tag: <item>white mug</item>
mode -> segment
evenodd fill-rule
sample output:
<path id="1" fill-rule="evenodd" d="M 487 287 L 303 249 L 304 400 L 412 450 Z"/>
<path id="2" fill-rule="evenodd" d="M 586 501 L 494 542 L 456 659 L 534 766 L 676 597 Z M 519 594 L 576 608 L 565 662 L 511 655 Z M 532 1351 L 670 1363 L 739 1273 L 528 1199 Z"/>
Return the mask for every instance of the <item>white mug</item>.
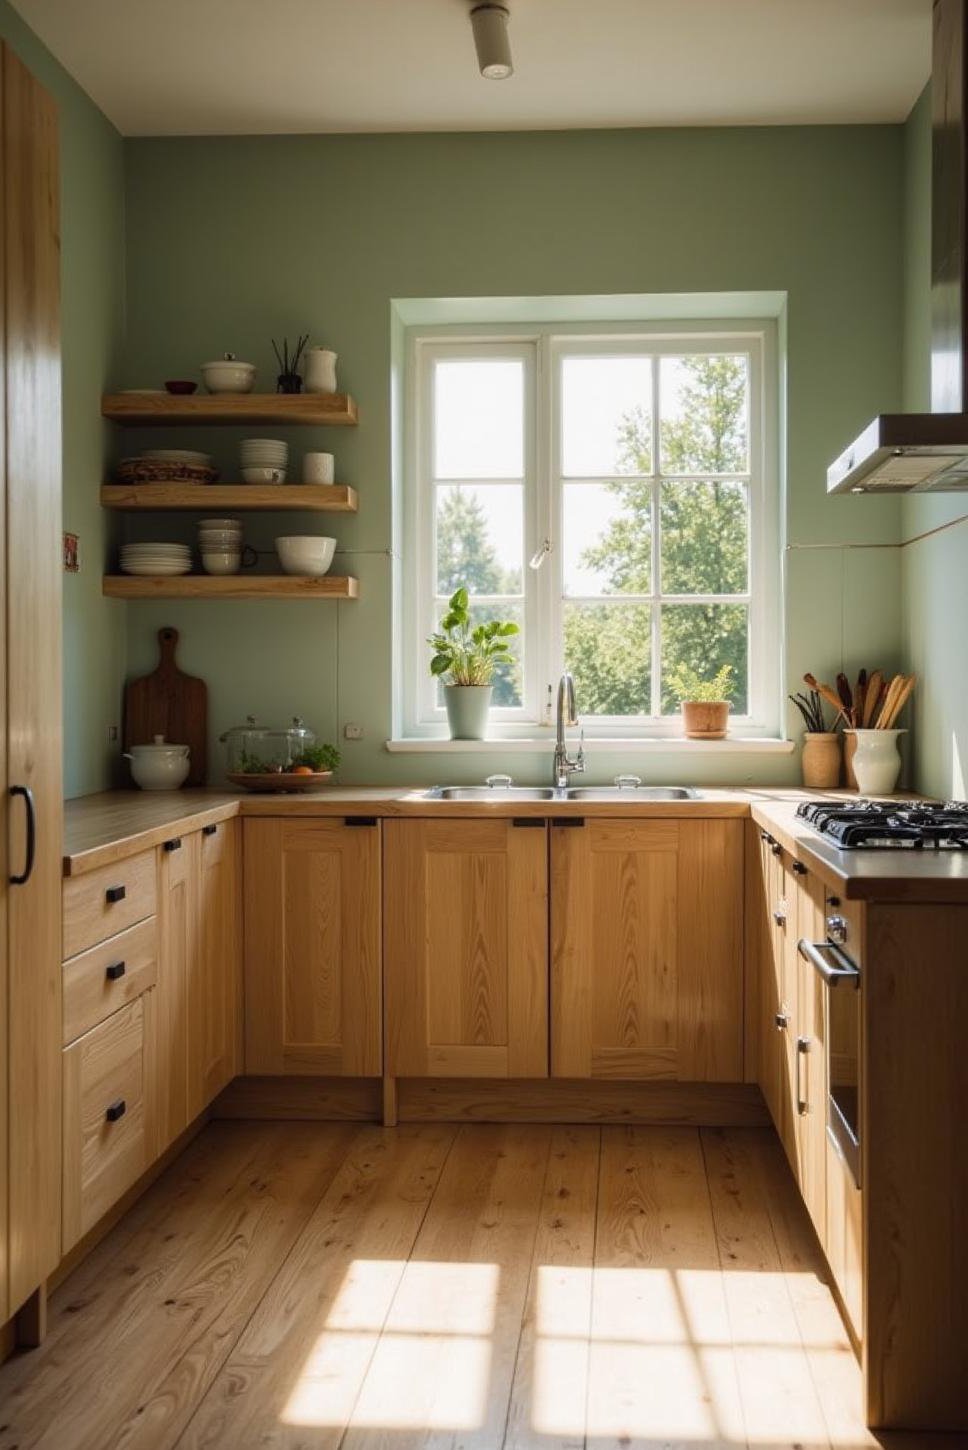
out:
<path id="1" fill-rule="evenodd" d="M 304 455 L 303 472 L 303 482 L 309 484 L 333 484 L 335 477 L 334 455 L 324 452 L 308 452 Z"/>

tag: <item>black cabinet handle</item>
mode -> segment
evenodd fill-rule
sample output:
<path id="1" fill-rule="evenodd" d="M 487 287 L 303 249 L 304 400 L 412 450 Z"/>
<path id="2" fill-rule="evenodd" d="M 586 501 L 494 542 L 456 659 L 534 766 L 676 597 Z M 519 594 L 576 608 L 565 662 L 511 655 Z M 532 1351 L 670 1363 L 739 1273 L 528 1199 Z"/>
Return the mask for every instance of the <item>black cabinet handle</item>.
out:
<path id="1" fill-rule="evenodd" d="M 582 828 L 585 824 L 585 818 L 580 816 L 569 816 L 567 817 L 558 817 L 552 818 L 551 823 L 552 826 L 559 829 L 570 828 Z"/>
<path id="2" fill-rule="evenodd" d="M 181 838 L 177 837 L 163 842 L 163 849 L 167 852 L 172 852 L 181 848 L 182 844 Z"/>
<path id="3" fill-rule="evenodd" d="M 793 873 L 804 877 L 807 873 L 807 869 L 805 865 L 799 861 L 794 861 L 792 865 Z"/>
<path id="4" fill-rule="evenodd" d="M 113 981 L 121 979 L 126 974 L 126 964 L 124 960 L 113 963 L 107 966 L 105 974 L 107 979 Z"/>
<path id="5" fill-rule="evenodd" d="M 761 830 L 760 835 L 760 840 L 766 844 L 774 845 L 775 841 L 771 834 L 765 830 Z"/>
<path id="6" fill-rule="evenodd" d="M 123 885 L 118 885 L 107 889 L 105 893 L 106 902 L 110 904 L 115 904 L 125 899 L 126 895 L 126 887 Z"/>
<path id="7" fill-rule="evenodd" d="M 356 816 L 352 817 L 344 817 L 344 825 L 348 827 L 375 827 L 377 824 L 377 817 L 373 816 Z"/>
<path id="8" fill-rule="evenodd" d="M 216 834 L 218 828 L 216 824 L 208 824 L 203 827 L 203 835 L 210 836 Z"/>
<path id="9" fill-rule="evenodd" d="M 112 1123 L 117 1121 L 124 1116 L 126 1109 L 126 1101 L 122 1098 L 110 1104 L 106 1110 L 105 1116 L 107 1121 Z"/>
<path id="10" fill-rule="evenodd" d="M 543 829 L 545 825 L 545 819 L 540 817 L 514 817 L 511 825 L 515 828 L 539 828 Z"/>
<path id="11" fill-rule="evenodd" d="M 21 885 L 26 884 L 32 874 L 36 850 L 36 812 L 33 794 L 30 788 L 22 785 L 13 785 L 8 788 L 10 798 L 22 797 L 26 808 L 26 845 L 24 869 L 21 873 L 8 875 L 10 884 Z"/>
<path id="12" fill-rule="evenodd" d="M 782 854 L 782 847 L 778 841 L 772 841 L 771 846 L 771 850 L 775 857 L 780 857 Z"/>

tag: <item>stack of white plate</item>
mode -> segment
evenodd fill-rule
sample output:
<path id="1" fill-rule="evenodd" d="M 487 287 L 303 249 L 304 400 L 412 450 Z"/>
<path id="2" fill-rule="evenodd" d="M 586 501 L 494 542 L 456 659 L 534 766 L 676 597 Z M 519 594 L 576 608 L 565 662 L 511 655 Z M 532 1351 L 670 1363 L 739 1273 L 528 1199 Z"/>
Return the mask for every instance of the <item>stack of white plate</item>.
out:
<path id="1" fill-rule="evenodd" d="M 122 546 L 120 560 L 122 573 L 146 576 L 173 576 L 190 573 L 192 566 L 192 551 L 187 545 L 156 542 L 126 544 Z"/>
<path id="2" fill-rule="evenodd" d="M 243 481 L 253 484 L 267 483 L 284 483 L 288 462 L 288 444 L 284 441 L 265 439 L 249 439 L 242 442 L 240 452 Z"/>

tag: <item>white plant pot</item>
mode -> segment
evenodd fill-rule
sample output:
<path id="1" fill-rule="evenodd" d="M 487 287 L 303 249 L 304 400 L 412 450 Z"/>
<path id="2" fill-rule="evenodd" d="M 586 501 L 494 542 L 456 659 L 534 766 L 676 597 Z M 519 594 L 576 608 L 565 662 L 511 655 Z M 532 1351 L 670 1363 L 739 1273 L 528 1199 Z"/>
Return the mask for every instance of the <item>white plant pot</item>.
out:
<path id="1" fill-rule="evenodd" d="M 902 764 L 897 739 L 907 731 L 896 729 L 860 729 L 850 732 L 856 739 L 856 748 L 852 762 L 858 790 L 863 795 L 889 795 L 895 791 Z"/>

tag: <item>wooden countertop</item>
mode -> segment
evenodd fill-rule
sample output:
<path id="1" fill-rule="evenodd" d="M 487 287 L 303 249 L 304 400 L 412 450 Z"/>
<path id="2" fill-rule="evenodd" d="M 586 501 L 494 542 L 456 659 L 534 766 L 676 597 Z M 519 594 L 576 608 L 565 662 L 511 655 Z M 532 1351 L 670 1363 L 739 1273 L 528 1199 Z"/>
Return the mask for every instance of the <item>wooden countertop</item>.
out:
<path id="1" fill-rule="evenodd" d="M 819 874 L 832 889 L 849 899 L 968 903 L 968 852 L 842 851 L 826 842 L 794 815 L 800 800 L 844 794 L 799 789 L 703 789 L 700 800 L 687 802 L 497 801 L 427 801 L 421 787 L 343 787 L 298 795 L 249 794 L 231 790 L 206 789 L 169 792 L 115 791 L 66 802 L 64 836 L 64 875 L 75 876 L 155 846 L 171 836 L 239 815 L 310 817 L 345 815 L 408 816 L 454 818 L 499 814 L 527 817 L 593 816 L 714 817 L 749 815 Z"/>

